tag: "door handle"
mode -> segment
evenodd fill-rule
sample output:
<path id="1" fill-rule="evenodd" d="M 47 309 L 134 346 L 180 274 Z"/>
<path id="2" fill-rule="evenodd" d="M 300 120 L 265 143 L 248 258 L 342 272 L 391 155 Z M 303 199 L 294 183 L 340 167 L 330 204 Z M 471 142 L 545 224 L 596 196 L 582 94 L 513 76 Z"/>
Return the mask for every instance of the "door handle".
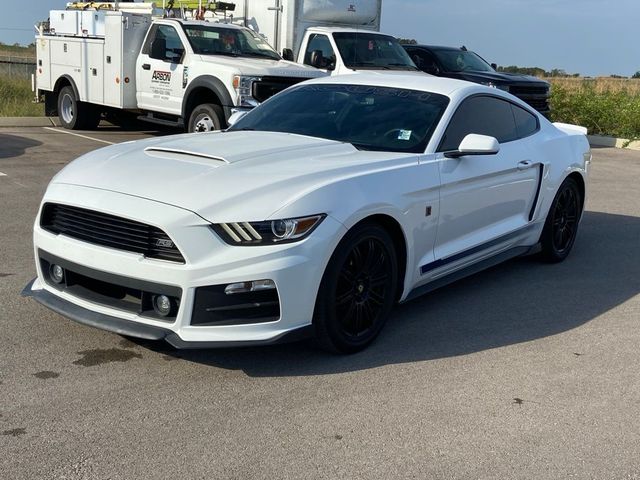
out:
<path id="1" fill-rule="evenodd" d="M 150 70 L 151 66 L 150 64 L 146 63 L 144 64 L 142 64 L 142 69 L 146 70 Z"/>
<path id="2" fill-rule="evenodd" d="M 517 164 L 517 169 L 520 170 L 525 170 L 529 168 L 531 168 L 535 165 L 532 161 L 528 160 L 523 160 L 525 161 L 522 161 Z"/>

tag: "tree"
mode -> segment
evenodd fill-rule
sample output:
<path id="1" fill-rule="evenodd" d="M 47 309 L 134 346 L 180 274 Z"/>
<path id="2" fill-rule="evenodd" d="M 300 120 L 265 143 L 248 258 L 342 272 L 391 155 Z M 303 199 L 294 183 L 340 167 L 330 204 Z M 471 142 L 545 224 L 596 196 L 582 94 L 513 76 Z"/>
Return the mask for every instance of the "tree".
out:
<path id="1" fill-rule="evenodd" d="M 640 71 L 636 71 L 638 72 L 635 72 L 635 74 L 633 74 L 631 78 L 636 79 L 640 79 Z"/>
<path id="2" fill-rule="evenodd" d="M 413 39 L 399 38 L 398 40 L 400 44 L 407 44 L 414 45 L 418 43 L 415 39 Z"/>

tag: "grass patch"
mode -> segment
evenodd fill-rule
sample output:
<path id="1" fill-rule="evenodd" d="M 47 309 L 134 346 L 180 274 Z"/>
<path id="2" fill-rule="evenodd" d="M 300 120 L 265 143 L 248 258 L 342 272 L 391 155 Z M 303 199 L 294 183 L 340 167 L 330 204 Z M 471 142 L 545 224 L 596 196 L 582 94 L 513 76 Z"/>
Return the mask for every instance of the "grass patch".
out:
<path id="1" fill-rule="evenodd" d="M 552 84 L 551 97 L 551 117 L 553 121 L 575 124 L 587 127 L 589 134 L 607 135 L 635 140 L 640 139 L 640 80 L 607 78 L 589 79 L 572 78 L 562 79 L 551 78 L 547 79 Z"/>
<path id="2" fill-rule="evenodd" d="M 34 94 L 31 90 L 31 80 L 18 77 L 4 75 L 0 77 L 0 116 L 4 117 L 17 116 L 44 116 L 44 106 L 42 103 L 38 104 L 33 103 Z"/>

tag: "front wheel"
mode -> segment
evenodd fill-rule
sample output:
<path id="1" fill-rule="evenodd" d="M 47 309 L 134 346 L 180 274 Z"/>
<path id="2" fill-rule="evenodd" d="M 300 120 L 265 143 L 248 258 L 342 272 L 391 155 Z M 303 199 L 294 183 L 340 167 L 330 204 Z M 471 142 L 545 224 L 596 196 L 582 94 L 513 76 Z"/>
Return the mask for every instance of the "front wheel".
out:
<path id="1" fill-rule="evenodd" d="M 202 104 L 193 109 L 188 122 L 188 133 L 199 132 L 206 132 L 223 129 L 223 112 L 219 105 L 213 104 Z"/>
<path id="2" fill-rule="evenodd" d="M 551 205 L 540 240 L 542 249 L 541 254 L 542 259 L 551 263 L 562 262 L 569 254 L 575 241 L 582 209 L 583 201 L 581 193 L 577 183 L 573 178 L 567 178 L 561 185 Z"/>
<path id="3" fill-rule="evenodd" d="M 353 228 L 339 244 L 330 260 L 321 282 L 315 308 L 313 321 L 317 343 L 326 350 L 342 353 L 354 353 L 367 347 L 381 331 L 389 315 L 395 300 L 398 269 L 396 254 L 393 242 L 389 234 L 380 226 L 373 224 L 364 224 Z"/>

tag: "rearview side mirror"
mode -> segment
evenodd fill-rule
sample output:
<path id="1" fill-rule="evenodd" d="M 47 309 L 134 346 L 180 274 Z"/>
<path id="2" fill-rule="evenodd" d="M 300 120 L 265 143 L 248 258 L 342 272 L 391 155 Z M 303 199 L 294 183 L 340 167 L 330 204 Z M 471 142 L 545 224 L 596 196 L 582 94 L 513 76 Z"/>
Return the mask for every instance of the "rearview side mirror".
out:
<path id="1" fill-rule="evenodd" d="M 457 150 L 446 152 L 443 154 L 448 158 L 456 158 L 471 155 L 494 155 L 499 152 L 500 148 L 498 140 L 494 137 L 476 134 L 469 134 L 464 137 Z"/>
<path id="2" fill-rule="evenodd" d="M 311 53 L 310 59 L 310 63 L 312 67 L 319 68 L 323 68 L 323 63 L 324 58 L 321 50 L 313 50 Z"/>
<path id="3" fill-rule="evenodd" d="M 294 57 L 293 50 L 289 48 L 284 48 L 282 52 L 282 56 L 284 60 L 290 61 L 294 61 Z"/>

